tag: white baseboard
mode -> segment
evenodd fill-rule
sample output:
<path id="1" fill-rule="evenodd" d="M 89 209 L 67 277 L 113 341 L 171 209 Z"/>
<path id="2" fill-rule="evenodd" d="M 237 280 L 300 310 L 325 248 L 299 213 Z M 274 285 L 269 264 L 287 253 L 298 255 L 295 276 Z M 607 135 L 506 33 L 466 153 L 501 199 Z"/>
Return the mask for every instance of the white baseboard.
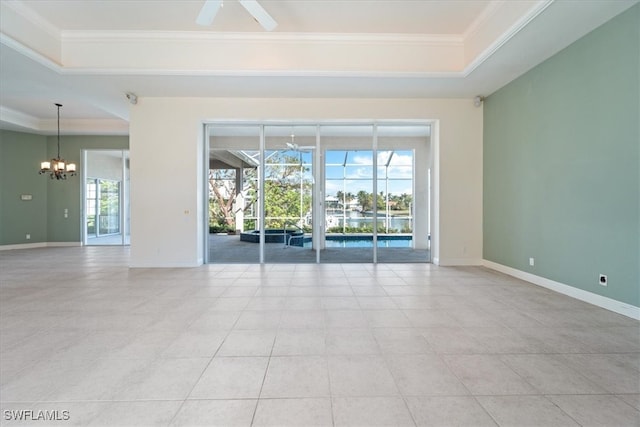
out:
<path id="1" fill-rule="evenodd" d="M 47 242 L 46 246 L 49 247 L 77 247 L 82 246 L 82 242 Z"/>
<path id="2" fill-rule="evenodd" d="M 30 243 L 22 244 L 2 245 L 0 246 L 0 250 L 4 251 L 5 250 L 31 249 L 36 248 L 42 248 L 47 246 L 47 242 L 41 242 L 39 243 Z"/>
<path id="3" fill-rule="evenodd" d="M 487 260 L 483 260 L 483 265 L 489 268 L 509 275 L 574 298 L 605 309 L 624 315 L 633 319 L 640 320 L 640 308 L 632 305 L 574 287 L 510 267 Z"/>
<path id="4" fill-rule="evenodd" d="M 40 242 L 38 243 L 12 244 L 13 245 L 0 245 L 0 251 L 8 250 L 29 249 L 51 247 L 75 247 L 82 246 L 82 242 Z"/>

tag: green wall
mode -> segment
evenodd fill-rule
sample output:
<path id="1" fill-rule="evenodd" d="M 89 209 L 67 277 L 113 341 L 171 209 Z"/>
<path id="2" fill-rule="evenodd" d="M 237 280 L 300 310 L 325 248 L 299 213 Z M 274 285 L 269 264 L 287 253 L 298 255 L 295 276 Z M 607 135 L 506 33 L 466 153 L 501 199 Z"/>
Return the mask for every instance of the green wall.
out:
<path id="1" fill-rule="evenodd" d="M 46 136 L 36 135 L 0 130 L 0 245 L 47 242 L 47 180 L 37 173 L 40 162 L 46 158 L 47 154 Z M 23 194 L 32 196 L 32 200 L 28 201 L 20 200 Z M 26 234 L 30 234 L 32 239 L 26 240 Z"/>
<path id="2" fill-rule="evenodd" d="M 484 123 L 483 254 L 485 259 L 630 304 L 640 306 L 640 43 L 640 5 L 636 5 L 592 32 L 487 98 L 484 104 Z M 608 275 L 608 287 L 599 286 L 598 279 L 600 273 Z M 535 258 L 535 266 L 529 266 L 529 257 Z"/>
<path id="3" fill-rule="evenodd" d="M 2 199 L 0 206 L 0 245 L 45 242 L 81 242 L 81 187 L 80 174 L 63 181 L 52 180 L 37 173 L 40 161 L 54 157 L 57 153 L 57 136 L 46 137 L 24 133 L 2 131 L 2 142 L 0 146 L 0 162 L 2 169 L 0 192 Z M 128 149 L 128 136 L 61 136 L 61 155 L 69 162 L 76 162 L 78 171 L 82 171 L 82 149 Z M 33 202 L 20 202 L 20 194 L 34 194 Z M 25 240 L 26 232 L 31 232 L 32 240 Z M 27 230 L 36 229 L 38 233 L 36 238 L 33 232 Z M 68 218 L 64 217 L 64 209 L 68 209 Z"/>

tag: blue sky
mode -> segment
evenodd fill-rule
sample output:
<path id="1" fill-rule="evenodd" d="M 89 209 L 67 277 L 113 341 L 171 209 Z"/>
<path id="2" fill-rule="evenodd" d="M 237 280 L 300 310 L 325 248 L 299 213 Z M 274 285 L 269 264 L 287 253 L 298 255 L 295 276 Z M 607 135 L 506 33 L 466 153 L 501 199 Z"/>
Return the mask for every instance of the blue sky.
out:
<path id="1" fill-rule="evenodd" d="M 373 192 L 373 152 L 369 150 L 354 151 L 350 150 L 326 150 L 325 155 L 325 174 L 326 182 L 325 195 L 334 195 L 339 191 L 346 191 L 355 194 L 362 190 L 369 192 Z M 377 159 L 378 167 L 378 192 L 385 190 L 385 173 L 389 176 L 388 189 L 390 194 L 412 194 L 413 160 L 413 150 L 379 150 Z M 309 151 L 279 151 L 280 154 L 297 159 L 302 158 L 303 164 L 311 165 L 313 152 Z M 267 158 L 276 152 L 266 151 Z M 310 171 L 305 179 L 312 180 Z"/>

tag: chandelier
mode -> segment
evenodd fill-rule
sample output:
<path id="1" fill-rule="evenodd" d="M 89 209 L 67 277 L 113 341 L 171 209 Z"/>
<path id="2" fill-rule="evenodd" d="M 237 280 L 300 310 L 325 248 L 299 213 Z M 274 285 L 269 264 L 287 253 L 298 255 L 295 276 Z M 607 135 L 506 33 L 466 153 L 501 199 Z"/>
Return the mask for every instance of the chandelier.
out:
<path id="1" fill-rule="evenodd" d="M 49 173 L 51 179 L 63 180 L 67 178 L 67 174 L 70 176 L 76 176 L 76 163 L 70 163 L 66 164 L 64 159 L 60 155 L 60 110 L 61 104 L 56 103 L 57 109 L 57 156 L 49 161 L 45 161 L 41 162 L 39 174 Z"/>

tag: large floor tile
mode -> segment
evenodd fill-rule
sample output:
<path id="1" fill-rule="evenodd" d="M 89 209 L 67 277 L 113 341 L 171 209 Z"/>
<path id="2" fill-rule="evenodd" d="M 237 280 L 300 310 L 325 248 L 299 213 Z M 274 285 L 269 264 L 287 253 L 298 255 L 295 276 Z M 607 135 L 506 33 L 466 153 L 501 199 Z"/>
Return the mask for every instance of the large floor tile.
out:
<path id="1" fill-rule="evenodd" d="M 391 372 L 401 393 L 405 396 L 455 395 L 465 395 L 469 393 L 463 384 L 437 355 L 421 354 L 416 355 L 391 355 L 387 357 Z"/>
<path id="2" fill-rule="evenodd" d="M 484 409 L 478 403 L 473 397 L 457 396 L 432 396 L 428 397 L 407 397 L 406 401 L 415 421 L 417 426 L 442 427 L 456 426 L 461 427 L 496 427 L 497 425 Z"/>
<path id="3" fill-rule="evenodd" d="M 480 340 L 474 338 L 473 334 L 468 332 L 461 328 L 448 326 L 443 327 L 433 327 L 421 329 L 423 335 L 434 352 L 442 354 L 469 354 L 488 353 L 487 349 Z"/>
<path id="4" fill-rule="evenodd" d="M 333 399 L 333 409 L 335 426 L 416 426 L 402 398 L 386 397 L 338 397 Z"/>
<path id="5" fill-rule="evenodd" d="M 325 316 L 323 310 L 287 310 L 283 312 L 280 325 L 281 328 L 299 328 L 304 329 L 306 328 L 311 329 L 324 328 L 324 324 Z"/>
<path id="6" fill-rule="evenodd" d="M 140 427 L 149 426 L 168 425 L 175 415 L 183 402 L 181 401 L 126 401 L 112 402 L 105 407 L 102 411 L 86 425 L 90 426 L 142 426 Z"/>
<path id="7" fill-rule="evenodd" d="M 640 394 L 623 394 L 621 395 L 617 395 L 617 397 L 624 401 L 636 409 L 640 411 Z"/>
<path id="8" fill-rule="evenodd" d="M 380 351 L 376 341 L 372 333 L 369 329 L 335 329 L 329 331 L 326 336 L 326 348 L 328 354 L 338 355 L 361 354 L 378 354 Z"/>
<path id="9" fill-rule="evenodd" d="M 166 358 L 210 357 L 214 356 L 227 335 L 227 331 L 212 330 L 208 331 L 195 329 L 186 329 L 175 337 L 159 356 Z"/>
<path id="10" fill-rule="evenodd" d="M 278 331 L 273 349 L 272 356 L 309 355 L 324 355 L 326 352 L 325 329 L 282 329 Z"/>
<path id="11" fill-rule="evenodd" d="M 177 359 L 156 359 L 152 361 L 142 369 L 132 372 L 126 379 L 121 388 L 114 397 L 120 400 L 138 400 L 145 399 L 168 400 L 180 400 L 185 399 L 202 374 L 209 362 L 208 358 L 191 359 L 181 358 Z"/>
<path id="12" fill-rule="evenodd" d="M 534 394 L 538 393 L 532 386 L 500 359 L 499 355 L 449 355 L 444 357 L 447 364 L 455 374 L 474 395 L 503 395 Z"/>
<path id="13" fill-rule="evenodd" d="M 227 399 L 250 398 L 258 398 L 266 372 L 268 361 L 268 357 L 216 357 L 211 362 L 198 381 L 188 397 L 192 399 Z"/>
<path id="14" fill-rule="evenodd" d="M 253 424 L 252 425 L 256 427 L 273 427 L 324 426 L 328 427 L 333 426 L 333 419 L 332 415 L 331 402 L 329 398 L 302 398 L 298 399 L 260 399 L 256 411 Z"/>
<path id="15" fill-rule="evenodd" d="M 640 412 L 615 396 L 609 395 L 555 395 L 557 396 L 546 396 L 550 400 L 584 427 L 617 426 L 640 426 Z"/>
<path id="16" fill-rule="evenodd" d="M 640 393 L 640 373 L 637 369 L 637 364 L 630 363 L 616 354 L 571 354 L 561 356 L 562 361 L 578 370 L 585 377 L 598 385 L 610 393 Z"/>
<path id="17" fill-rule="evenodd" d="M 358 310 L 327 310 L 325 313 L 325 324 L 328 329 L 339 329 L 366 328 L 368 327 L 368 323 L 362 311 Z"/>
<path id="18" fill-rule="evenodd" d="M 265 329 L 270 330 L 277 329 L 280 325 L 280 321 L 282 316 L 282 312 L 278 310 L 263 310 L 261 311 L 244 311 L 240 316 L 234 326 L 234 329 L 251 330 L 256 330 Z"/>
<path id="19" fill-rule="evenodd" d="M 269 356 L 272 350 L 276 334 L 275 330 L 234 330 L 228 334 L 217 353 L 218 356 Z"/>
<path id="20" fill-rule="evenodd" d="M 184 403 L 170 425 L 172 426 L 179 427 L 194 427 L 223 426 L 246 427 L 251 426 L 257 400 L 246 399 L 244 400 L 189 400 Z"/>
<path id="21" fill-rule="evenodd" d="M 271 357 L 260 396 L 260 398 L 288 398 L 311 397 L 328 397 L 330 393 L 329 386 L 329 380 L 327 360 L 324 356 L 284 356 L 280 357 Z"/>
<path id="22" fill-rule="evenodd" d="M 504 362 L 537 390 L 541 393 L 546 394 L 585 394 L 604 393 L 606 391 L 566 364 L 553 355 L 511 355 L 500 357 Z"/>
<path id="23" fill-rule="evenodd" d="M 383 354 L 417 354 L 434 353 L 430 345 L 429 345 L 419 329 L 415 328 L 377 328 L 373 330 L 373 334 L 377 342 L 380 349 Z"/>
<path id="24" fill-rule="evenodd" d="M 375 328 L 406 328 L 411 326 L 411 324 L 407 318 L 401 310 L 364 310 L 364 313 L 369 323 L 370 327 Z"/>
<path id="25" fill-rule="evenodd" d="M 333 396 L 389 396 L 398 395 L 399 393 L 393 378 L 383 359 L 379 356 L 361 355 L 354 355 L 350 356 L 329 356 L 329 371 L 331 391 Z"/>
<path id="26" fill-rule="evenodd" d="M 501 427 L 531 427 L 580 426 L 573 419 L 553 403 L 543 396 L 482 396 L 476 398 L 484 408 Z"/>

